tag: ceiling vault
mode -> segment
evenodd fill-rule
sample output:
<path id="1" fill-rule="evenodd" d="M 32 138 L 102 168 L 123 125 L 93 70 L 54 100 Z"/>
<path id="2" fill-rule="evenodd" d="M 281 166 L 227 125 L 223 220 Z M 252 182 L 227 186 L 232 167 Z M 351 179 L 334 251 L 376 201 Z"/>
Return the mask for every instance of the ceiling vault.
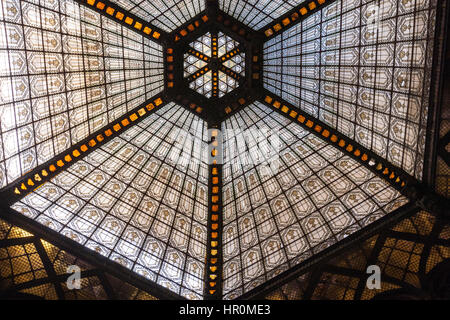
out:
<path id="1" fill-rule="evenodd" d="M 107 272 L 121 280 L 125 281 L 142 290 L 149 292 L 160 299 L 169 299 L 184 300 L 185 298 L 156 283 L 141 276 L 127 268 L 84 246 L 73 240 L 62 235 L 58 232 L 51 229 L 43 229 L 41 223 L 28 218 L 14 210 L 0 203 L 0 217 L 11 223 L 32 233 L 34 236 L 44 240 L 68 252 L 73 254 L 103 271 Z M 67 280 L 67 275 L 64 274 L 65 279 Z"/>
<path id="2" fill-rule="evenodd" d="M 381 178 L 407 198 L 409 203 L 311 258 L 243 294 L 240 298 L 256 298 L 293 279 L 300 274 L 349 247 L 398 220 L 415 214 L 420 209 L 430 212 L 439 219 L 450 220 L 450 200 L 437 194 L 427 181 L 422 182 L 354 140 L 263 87 L 263 46 L 265 42 L 293 27 L 314 13 L 331 4 L 336 0 L 307 0 L 258 30 L 253 30 L 219 9 L 219 0 L 206 0 L 206 10 L 197 15 L 172 32 L 167 32 L 129 12 L 109 0 L 74 0 L 138 34 L 162 45 L 164 61 L 164 91 L 138 106 L 53 158 L 25 174 L 16 181 L 0 191 L 0 197 L 4 200 L 0 206 L 2 218 L 32 232 L 35 236 L 18 239 L 0 240 L 0 248 L 16 244 L 33 243 L 41 256 L 47 257 L 43 263 L 50 279 L 56 283 L 64 278 L 56 274 L 41 242 L 37 236 L 78 255 L 101 269 L 86 272 L 84 276 L 96 275 L 106 283 L 105 292 L 112 299 L 116 298 L 103 270 L 161 298 L 172 299 L 185 299 L 181 296 L 100 255 L 51 229 L 43 229 L 41 224 L 13 210 L 10 206 L 38 188 L 75 163 L 169 103 L 174 102 L 204 120 L 208 125 L 208 210 L 206 256 L 204 279 L 204 299 L 222 299 L 223 265 L 222 239 L 223 227 L 223 167 L 221 159 L 223 154 L 223 142 L 218 133 L 221 123 L 254 102 L 258 101 L 338 149 Z M 189 84 L 210 71 L 212 72 L 212 95 L 210 99 L 189 88 Z M 191 47 L 190 43 L 206 32 L 212 33 L 211 57 Z M 230 35 L 240 43 L 236 48 L 222 55 L 218 54 L 218 36 L 221 31 Z M 219 70 L 239 83 L 238 87 L 219 98 Z M 435 158 L 438 152 L 449 165 L 450 160 L 446 148 L 450 142 L 450 133 L 436 142 L 436 148 L 431 149 L 430 159 Z M 184 78 L 184 54 L 195 57 L 207 64 Z M 245 77 L 223 64 L 241 52 L 245 54 Z M 311 285 L 317 282 L 321 274 L 317 270 L 304 296 L 310 297 L 315 289 Z M 342 274 L 356 274 L 348 269 L 328 266 L 329 270 Z M 59 298 L 64 299 L 62 287 L 57 285 L 55 289 Z M 372 253 L 368 261 L 375 261 L 379 248 Z M 415 241 L 427 242 L 425 237 L 414 237 Z M 392 231 L 383 236 L 403 236 Z M 357 287 L 357 294 L 361 294 L 363 287 Z M 448 245 L 448 240 L 441 240 L 441 244 Z M 35 285 L 38 281 L 28 285 Z"/>

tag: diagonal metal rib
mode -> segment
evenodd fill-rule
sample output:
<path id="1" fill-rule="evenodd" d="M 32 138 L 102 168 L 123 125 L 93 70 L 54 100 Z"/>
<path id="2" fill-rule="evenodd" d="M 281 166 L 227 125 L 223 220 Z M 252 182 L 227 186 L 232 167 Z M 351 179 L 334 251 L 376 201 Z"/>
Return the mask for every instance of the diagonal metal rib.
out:
<path id="1" fill-rule="evenodd" d="M 297 6 L 278 18 L 274 20 L 259 30 L 265 35 L 265 41 L 266 41 L 279 34 L 298 24 L 311 15 L 321 10 L 335 1 L 336 0 L 307 0 L 298 5 Z"/>
<path id="2" fill-rule="evenodd" d="M 67 237 L 52 229 L 46 228 L 40 223 L 25 216 L 8 207 L 2 202 L 0 202 L 0 217 L 13 224 L 58 247 L 59 248 L 72 254 L 119 279 L 151 294 L 160 299 L 168 299 L 185 300 L 185 298 L 167 289 L 121 265 L 94 251 Z"/>
<path id="3" fill-rule="evenodd" d="M 229 68 L 223 65 L 221 65 L 219 69 L 224 73 L 235 79 L 235 80 L 239 82 L 244 79 L 243 78 L 243 77 L 238 74 Z"/>
<path id="4" fill-rule="evenodd" d="M 159 43 L 163 43 L 168 38 L 168 34 L 161 29 L 129 12 L 120 6 L 108 0 L 75 0 L 76 2 L 89 8 L 101 14 L 102 15 L 111 19 L 125 27 L 138 33 L 141 35 Z"/>
<path id="5" fill-rule="evenodd" d="M 223 55 L 219 57 L 220 62 L 224 63 L 225 62 L 229 60 L 236 55 L 245 50 L 244 46 L 241 43 L 240 45 L 231 51 L 226 53 Z"/>
<path id="6" fill-rule="evenodd" d="M 207 65 L 200 69 L 196 72 L 188 77 L 187 80 L 189 83 L 193 81 L 199 77 L 207 73 L 210 69 L 209 65 Z"/>
<path id="7" fill-rule="evenodd" d="M 210 57 L 209 57 L 201 52 L 193 48 L 191 48 L 186 52 L 189 54 L 195 57 L 208 63 L 211 61 Z"/>
<path id="8" fill-rule="evenodd" d="M 114 138 L 128 128 L 139 122 L 150 114 L 164 105 L 167 101 L 160 93 L 152 98 L 101 129 L 90 135 L 85 139 L 74 145 L 69 149 L 59 154 L 52 159 L 34 169 L 20 178 L 4 189 L 0 190 L 0 198 L 4 199 L 4 203 L 9 206 L 22 198 L 55 176 L 70 165 L 81 159 L 102 145 Z"/>

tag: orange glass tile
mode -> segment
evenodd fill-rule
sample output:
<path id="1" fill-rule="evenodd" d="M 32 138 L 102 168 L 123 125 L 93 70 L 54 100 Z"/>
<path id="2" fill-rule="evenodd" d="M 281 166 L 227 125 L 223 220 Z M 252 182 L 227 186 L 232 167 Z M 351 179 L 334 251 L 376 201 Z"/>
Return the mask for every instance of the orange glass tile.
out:
<path id="1" fill-rule="evenodd" d="M 108 15 L 113 15 L 115 10 L 113 8 L 109 7 L 106 9 L 106 13 L 110 14 Z"/>
<path id="2" fill-rule="evenodd" d="M 116 14 L 116 18 L 120 20 L 122 20 L 124 18 L 124 14 L 120 12 L 117 12 Z"/>

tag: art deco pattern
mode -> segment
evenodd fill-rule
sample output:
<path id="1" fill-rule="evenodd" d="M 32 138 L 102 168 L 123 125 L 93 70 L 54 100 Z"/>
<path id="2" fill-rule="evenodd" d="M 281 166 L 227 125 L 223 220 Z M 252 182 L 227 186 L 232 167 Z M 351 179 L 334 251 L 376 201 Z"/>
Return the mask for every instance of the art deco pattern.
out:
<path id="1" fill-rule="evenodd" d="M 158 283 L 183 296 L 193 299 L 203 296 L 204 261 L 206 237 L 208 174 L 204 159 L 205 155 L 206 126 L 203 121 L 191 113 L 173 104 L 169 104 L 122 134 L 71 167 L 12 207 L 18 211 L 52 229 L 119 263 L 141 275 Z"/>
<path id="2" fill-rule="evenodd" d="M 172 31 L 200 13 L 205 10 L 205 2 L 201 0 L 112 0 L 112 2 L 117 4 L 124 8 L 124 9 L 146 21 L 150 21 L 155 25 L 168 32 Z"/>
<path id="3" fill-rule="evenodd" d="M 226 146 L 224 153 L 224 227 L 223 232 L 224 254 L 224 299 L 233 299 L 339 241 L 398 208 L 408 202 L 397 190 L 333 146 L 302 129 L 297 125 L 259 103 L 255 103 L 249 108 L 241 111 L 223 123 L 224 133 L 232 132 L 225 136 Z M 269 129 L 280 134 L 278 146 L 272 139 L 257 136 L 255 130 Z M 244 162 L 245 157 L 250 157 L 252 161 Z M 244 140 L 246 145 L 239 146 L 239 142 Z M 249 137 L 241 137 L 246 131 Z M 267 156 L 272 154 L 280 157 Z"/>
<path id="4" fill-rule="evenodd" d="M 49 160 L 163 90 L 163 74 L 162 47 L 113 21 L 71 0 L 58 0 L 42 1 L 42 7 L 34 1 L 2 1 L 0 29 L 0 89 L 1 144 L 0 155 L 0 186 L 4 187 L 28 171 Z"/>
<path id="5" fill-rule="evenodd" d="M 306 9 L 300 0 L 221 0 L 217 1 L 189 0 L 152 1 L 148 0 L 0 0 L 0 195 L 16 192 L 8 203 L 18 216 L 71 243 L 121 269 L 178 297 L 200 300 L 217 291 L 222 299 L 237 299 L 330 248 L 397 213 L 397 209 L 415 205 L 404 191 L 404 176 L 419 182 L 424 178 L 425 151 L 429 118 L 437 2 L 430 0 L 313 0 Z M 67 152 L 79 153 L 48 175 L 21 187 L 17 182 Z M 214 109 L 188 101 L 195 95 L 212 103 L 224 101 L 224 122 L 210 116 Z M 207 161 L 218 154 L 207 147 L 223 148 L 223 163 Z M 388 163 L 386 177 L 371 166 L 377 161 Z M 209 135 L 211 128 L 223 130 L 223 145 Z M 81 155 L 75 145 L 84 143 L 90 147 Z M 173 88 L 182 83 L 187 89 Z M 248 27 L 257 35 L 253 40 Z"/>
<path id="6" fill-rule="evenodd" d="M 431 0 L 369 2 L 357 0 L 346 0 L 335 2 L 307 18 L 296 26 L 284 32 L 264 44 L 264 86 L 271 91 L 346 135 L 421 180 L 423 167 L 429 93 L 433 43 L 435 11 Z"/>

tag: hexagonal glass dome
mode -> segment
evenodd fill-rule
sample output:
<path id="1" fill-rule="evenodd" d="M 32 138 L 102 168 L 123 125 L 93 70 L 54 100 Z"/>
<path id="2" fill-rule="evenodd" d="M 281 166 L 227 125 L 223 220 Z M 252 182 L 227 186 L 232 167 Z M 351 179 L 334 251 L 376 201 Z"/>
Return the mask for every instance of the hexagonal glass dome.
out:
<path id="1" fill-rule="evenodd" d="M 199 93 L 209 98 L 214 97 L 221 97 L 235 89 L 239 86 L 239 81 L 245 74 L 245 53 L 239 51 L 239 43 L 228 36 L 221 32 L 215 35 L 208 32 L 200 37 L 189 45 L 189 50 L 184 55 L 184 77 L 191 81 L 189 87 Z"/>

